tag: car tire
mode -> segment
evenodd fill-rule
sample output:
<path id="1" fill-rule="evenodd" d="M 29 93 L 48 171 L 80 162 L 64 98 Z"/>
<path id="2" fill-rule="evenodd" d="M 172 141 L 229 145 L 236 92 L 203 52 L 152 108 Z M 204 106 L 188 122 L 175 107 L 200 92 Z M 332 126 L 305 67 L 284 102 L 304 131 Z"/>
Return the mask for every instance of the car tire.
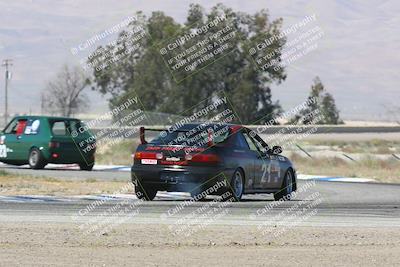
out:
<path id="1" fill-rule="evenodd" d="M 295 186 L 294 178 L 293 174 L 291 170 L 288 170 L 285 175 L 282 185 L 281 189 L 277 192 L 274 193 L 274 200 L 277 201 L 282 199 L 282 200 L 286 201 L 291 199 L 291 195 Z"/>
<path id="2" fill-rule="evenodd" d="M 152 189 L 141 186 L 135 186 L 135 193 L 138 199 L 144 199 L 142 200 L 152 201 L 155 197 L 157 193 L 157 191 L 156 189 Z"/>
<path id="3" fill-rule="evenodd" d="M 29 153 L 28 160 L 29 166 L 33 169 L 42 169 L 45 167 L 46 163 L 46 162 L 40 150 L 36 148 L 32 148 Z"/>
<path id="4" fill-rule="evenodd" d="M 79 163 L 80 170 L 88 171 L 92 171 L 93 167 L 94 167 L 94 163 L 90 163 L 82 162 L 84 163 Z"/>
<path id="5" fill-rule="evenodd" d="M 228 191 L 233 195 L 230 198 L 234 197 L 232 198 L 237 202 L 241 200 L 244 190 L 244 176 L 243 172 L 239 169 L 237 169 L 234 173 L 231 180 L 230 186 Z"/>

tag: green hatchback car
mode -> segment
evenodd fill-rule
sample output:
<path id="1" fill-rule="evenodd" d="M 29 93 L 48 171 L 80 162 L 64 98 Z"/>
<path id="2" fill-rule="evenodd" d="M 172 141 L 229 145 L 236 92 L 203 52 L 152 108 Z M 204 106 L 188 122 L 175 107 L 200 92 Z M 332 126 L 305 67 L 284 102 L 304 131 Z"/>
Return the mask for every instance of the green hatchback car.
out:
<path id="1" fill-rule="evenodd" d="M 92 170 L 95 160 L 95 154 L 96 144 L 94 136 L 87 129 L 83 122 L 77 119 L 64 117 L 34 116 L 17 116 L 10 122 L 0 134 L 0 161 L 8 164 L 19 165 L 29 164 L 32 169 L 43 169 L 47 163 L 62 164 L 79 164 L 81 170 Z"/>

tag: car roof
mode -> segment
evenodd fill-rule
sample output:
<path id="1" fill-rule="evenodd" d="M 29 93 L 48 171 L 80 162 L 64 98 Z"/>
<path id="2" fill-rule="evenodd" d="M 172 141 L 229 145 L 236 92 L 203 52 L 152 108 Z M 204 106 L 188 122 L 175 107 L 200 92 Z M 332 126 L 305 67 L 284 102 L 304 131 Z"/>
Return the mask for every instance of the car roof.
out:
<path id="1" fill-rule="evenodd" d="M 69 117 L 65 117 L 49 116 L 45 116 L 39 115 L 41 116 L 31 115 L 19 115 L 21 116 L 16 116 L 13 118 L 18 119 L 24 119 L 39 118 L 55 120 L 77 120 L 79 119 Z"/>

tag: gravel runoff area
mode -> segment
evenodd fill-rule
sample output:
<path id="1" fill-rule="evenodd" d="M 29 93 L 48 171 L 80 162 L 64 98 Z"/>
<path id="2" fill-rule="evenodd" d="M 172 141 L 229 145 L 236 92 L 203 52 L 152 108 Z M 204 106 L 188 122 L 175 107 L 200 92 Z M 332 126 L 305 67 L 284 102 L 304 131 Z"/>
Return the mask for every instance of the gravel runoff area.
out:
<path id="1" fill-rule="evenodd" d="M 0 266 L 160 266 L 326 266 L 398 266 L 400 259 L 400 232 L 398 227 L 389 228 L 335 227 L 295 227 L 289 232 L 273 238 L 262 237 L 253 226 L 228 226 L 216 225 L 189 237 L 181 236 L 172 236 L 166 224 L 123 224 L 106 234 L 82 236 L 77 224 L 67 223 L 1 223 L 0 234 Z"/>

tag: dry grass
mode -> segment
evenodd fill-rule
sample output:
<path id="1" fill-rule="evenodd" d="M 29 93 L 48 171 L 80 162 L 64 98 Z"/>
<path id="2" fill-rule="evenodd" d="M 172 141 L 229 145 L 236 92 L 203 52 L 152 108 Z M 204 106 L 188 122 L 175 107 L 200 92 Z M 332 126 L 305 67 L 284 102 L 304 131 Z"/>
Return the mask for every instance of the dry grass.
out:
<path id="1" fill-rule="evenodd" d="M 127 182 L 117 181 L 98 181 L 94 178 L 90 178 L 83 181 L 64 180 L 60 179 L 45 177 L 39 177 L 20 175 L 11 174 L 4 171 L 0 171 L 0 195 L 32 195 L 36 194 L 43 195 L 75 195 L 98 194 L 111 194 L 119 191 L 124 188 L 126 188 Z"/>
<path id="2" fill-rule="evenodd" d="M 108 147 L 99 147 L 98 151 L 96 151 L 96 163 L 99 164 L 111 165 L 115 164 L 122 165 L 128 165 L 132 164 L 132 155 L 135 151 L 138 145 L 139 144 L 137 140 L 131 140 L 127 139 L 129 140 L 124 140 L 118 143 Z"/>
<path id="3" fill-rule="evenodd" d="M 375 139 L 360 142 L 358 141 L 348 141 L 326 140 L 309 140 L 298 143 L 301 145 L 308 145 L 317 147 L 320 146 L 328 146 L 337 148 L 341 151 L 345 153 L 370 153 L 383 154 L 400 153 L 400 142 L 396 141 L 392 141 Z"/>
<path id="4" fill-rule="evenodd" d="M 373 159 L 369 157 L 365 157 L 361 160 L 354 162 L 349 161 L 334 157 L 332 158 L 324 157 L 326 158 L 309 158 L 303 157 L 295 153 L 289 156 L 295 165 L 299 173 L 320 175 L 354 177 L 363 177 L 372 178 L 380 182 L 400 183 L 400 161 L 395 159 L 385 160 Z"/>

